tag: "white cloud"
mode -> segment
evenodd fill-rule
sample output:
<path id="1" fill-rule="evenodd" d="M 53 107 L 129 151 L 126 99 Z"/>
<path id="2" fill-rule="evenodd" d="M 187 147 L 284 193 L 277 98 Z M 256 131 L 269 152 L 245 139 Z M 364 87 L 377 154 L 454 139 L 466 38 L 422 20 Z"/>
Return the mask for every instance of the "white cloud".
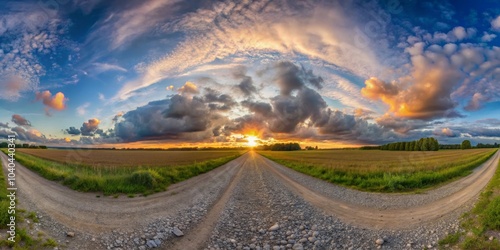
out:
<path id="1" fill-rule="evenodd" d="M 3 43 L 0 52 L 0 88 L 5 91 L 0 95 L 0 99 L 4 99 L 14 101 L 21 97 L 23 92 L 33 91 L 37 90 L 40 82 L 39 78 L 45 75 L 45 69 L 42 64 L 38 59 L 40 55 L 47 55 L 53 53 L 55 48 L 61 43 L 60 34 L 64 33 L 67 24 L 57 19 L 57 13 L 48 8 L 45 13 L 38 5 L 23 3 L 4 3 L 3 7 L 9 10 L 17 10 L 9 12 L 13 14 L 0 15 L 0 35 L 9 39 L 9 43 Z"/>
<path id="2" fill-rule="evenodd" d="M 98 29 L 93 32 L 88 38 L 88 42 L 99 41 L 110 39 L 110 49 L 116 49 L 149 31 L 160 23 L 163 23 L 170 18 L 169 14 L 176 10 L 174 6 L 179 0 L 151 0 L 149 1 L 139 1 L 139 4 L 133 5 L 130 8 L 123 11 L 115 11 L 108 14 L 106 18 L 97 23 Z"/>
<path id="3" fill-rule="evenodd" d="M 124 68 L 118 65 L 111 64 L 107 63 L 95 63 L 91 64 L 94 66 L 94 72 L 97 74 L 108 71 L 118 71 L 127 72 L 127 69 Z"/>
<path id="4" fill-rule="evenodd" d="M 104 94 L 100 93 L 98 93 L 98 97 L 100 101 L 104 101 L 105 99 L 105 98 Z"/>
<path id="5" fill-rule="evenodd" d="M 493 29 L 498 30 L 500 30 L 500 15 L 498 16 L 494 19 L 491 21 L 491 25 Z"/>
<path id="6" fill-rule="evenodd" d="M 87 109 L 90 105 L 90 103 L 84 103 L 84 104 L 76 108 L 77 113 L 81 116 L 83 116 L 87 113 Z"/>
<path id="7" fill-rule="evenodd" d="M 481 41 L 485 42 L 489 42 L 496 38 L 498 36 L 494 34 L 490 34 L 486 32 L 484 32 L 484 34 L 481 39 Z"/>

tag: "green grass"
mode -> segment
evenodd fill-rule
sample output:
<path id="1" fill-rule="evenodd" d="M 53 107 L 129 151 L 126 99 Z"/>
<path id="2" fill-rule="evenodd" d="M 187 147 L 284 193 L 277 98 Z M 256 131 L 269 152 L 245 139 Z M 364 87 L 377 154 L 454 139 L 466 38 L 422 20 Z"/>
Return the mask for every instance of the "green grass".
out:
<path id="1" fill-rule="evenodd" d="M 57 245 L 56 241 L 50 238 L 45 238 L 45 242 L 43 242 L 43 233 L 39 231 L 37 239 L 32 238 L 28 232 L 28 230 L 32 229 L 32 224 L 28 225 L 22 223 L 25 221 L 24 216 L 36 223 L 40 222 L 35 212 L 31 212 L 27 213 L 26 210 L 18 208 L 18 201 L 16 200 L 16 230 L 15 242 L 7 241 L 7 234 L 3 234 L 3 236 L 0 240 L 0 248 L 7 247 L 11 249 L 19 250 L 42 249 L 50 249 L 56 247 Z M 0 228 L 5 230 L 6 224 L 10 222 L 8 211 L 10 200 L 7 199 L 6 195 L 8 194 L 6 181 L 3 170 L 0 174 Z M 0 167 L 3 169 L 1 162 L 0 163 Z"/>
<path id="2" fill-rule="evenodd" d="M 41 245 L 44 247 L 57 247 L 57 245 L 58 245 L 56 241 L 52 239 L 46 239 L 46 241 Z"/>
<path id="3" fill-rule="evenodd" d="M 466 150 L 427 152 L 394 152 L 350 150 L 331 150 L 329 151 L 313 151 L 283 152 L 261 151 L 260 154 L 272 160 L 302 173 L 340 185 L 364 191 L 379 192 L 416 192 L 442 184 L 470 174 L 475 168 L 487 161 L 497 150 Z"/>
<path id="4" fill-rule="evenodd" d="M 235 152 L 232 155 L 206 161 L 193 163 L 188 165 L 155 167 L 97 167 L 81 164 L 70 164 L 55 162 L 39 158 L 28 154 L 16 152 L 16 161 L 49 180 L 56 181 L 75 190 L 86 192 L 102 192 L 106 195 L 121 194 L 136 194 L 141 193 L 145 195 L 166 190 L 169 185 L 188 179 L 192 177 L 212 170 L 240 156 L 241 152 Z"/>
<path id="5" fill-rule="evenodd" d="M 500 243 L 498 239 L 489 240 L 490 235 L 493 233 L 497 235 L 500 231 L 500 163 L 495 174 L 485 189 L 481 194 L 473 209 L 462 216 L 461 228 L 463 229 L 464 233 L 457 233 L 458 237 L 459 238 L 447 243 L 445 238 L 443 244 L 454 245 L 462 249 L 472 250 L 495 249 L 500 249 Z"/>
<path id="6" fill-rule="evenodd" d="M 7 225 L 10 221 L 9 217 L 11 216 L 6 212 L 10 209 L 7 208 L 10 206 L 10 201 L 8 197 L 6 196 L 8 195 L 7 186 L 6 180 L 3 171 L 3 167 L 1 161 L 0 163 L 0 167 L 2 167 L 2 171 L 0 174 L 0 229 L 4 229 L 7 228 L 6 223 Z"/>
<path id="7" fill-rule="evenodd" d="M 39 220 L 35 212 L 31 212 L 26 216 L 34 222 L 34 223 L 38 223 L 39 221 Z"/>
<path id="8" fill-rule="evenodd" d="M 459 233 L 453 233 L 448 235 L 444 238 L 439 241 L 439 245 L 442 246 L 451 245 L 455 244 L 460 240 L 461 234 Z"/>

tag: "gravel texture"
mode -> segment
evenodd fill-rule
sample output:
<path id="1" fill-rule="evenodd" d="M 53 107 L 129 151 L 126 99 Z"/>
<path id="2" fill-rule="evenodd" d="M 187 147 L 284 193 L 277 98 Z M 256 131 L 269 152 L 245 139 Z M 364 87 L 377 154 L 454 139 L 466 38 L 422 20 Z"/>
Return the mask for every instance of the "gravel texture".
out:
<path id="1" fill-rule="evenodd" d="M 236 186 L 232 197 L 228 203 L 210 239 L 207 249 L 375 249 L 379 248 L 388 249 L 419 249 L 426 248 L 431 249 L 437 247 L 438 239 L 459 230 L 457 218 L 461 213 L 461 211 L 448 215 L 433 223 L 410 230 L 403 230 L 393 231 L 368 229 L 352 226 L 341 221 L 332 216 L 328 216 L 306 202 L 298 195 L 291 192 L 279 178 L 265 167 L 256 165 L 250 166 L 246 165 L 243 175 L 246 177 Z M 284 168 L 284 171 L 292 171 Z"/>

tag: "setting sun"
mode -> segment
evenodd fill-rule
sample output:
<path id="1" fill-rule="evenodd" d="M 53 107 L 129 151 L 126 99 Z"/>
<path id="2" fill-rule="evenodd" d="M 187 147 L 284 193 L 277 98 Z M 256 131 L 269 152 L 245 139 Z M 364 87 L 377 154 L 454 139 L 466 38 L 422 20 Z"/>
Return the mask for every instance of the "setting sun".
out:
<path id="1" fill-rule="evenodd" d="M 255 136 L 247 136 L 247 145 L 250 147 L 254 147 L 258 145 L 257 140 L 259 139 Z"/>

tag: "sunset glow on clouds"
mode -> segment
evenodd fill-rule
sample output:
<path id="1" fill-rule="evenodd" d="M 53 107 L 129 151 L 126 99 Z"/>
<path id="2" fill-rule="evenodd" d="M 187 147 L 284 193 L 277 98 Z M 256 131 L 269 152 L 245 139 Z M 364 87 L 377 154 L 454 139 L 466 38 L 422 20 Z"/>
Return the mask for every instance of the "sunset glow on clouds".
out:
<path id="1" fill-rule="evenodd" d="M 225 146 L 238 145 L 251 135 L 263 141 L 297 141 L 335 146 L 375 144 L 433 136 L 443 143 L 456 143 L 466 138 L 476 142 L 490 143 L 500 139 L 500 37 L 500 5 L 492 0 L 477 3 L 449 1 L 299 1 L 277 0 L 188 2 L 156 0 L 140 1 L 56 1 L 59 5 L 50 8 L 35 1 L 7 1 L 0 13 L 0 87 L 0 139 L 16 133 L 22 141 L 62 146 L 104 145 L 108 146 L 147 145 L 204 145 Z"/>

